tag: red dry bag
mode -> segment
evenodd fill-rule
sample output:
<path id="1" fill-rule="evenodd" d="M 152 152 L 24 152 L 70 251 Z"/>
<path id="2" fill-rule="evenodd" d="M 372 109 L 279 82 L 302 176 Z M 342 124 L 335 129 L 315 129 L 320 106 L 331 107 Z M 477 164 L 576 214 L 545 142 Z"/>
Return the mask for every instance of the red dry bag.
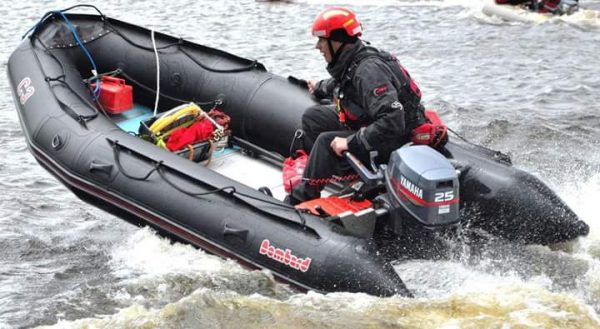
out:
<path id="1" fill-rule="evenodd" d="M 205 141 L 211 138 L 214 128 L 212 124 L 209 120 L 204 119 L 194 122 L 190 127 L 183 127 L 179 128 L 172 132 L 166 143 L 166 147 L 171 151 L 176 151 L 181 149 L 188 145 L 200 142 Z"/>
<path id="2" fill-rule="evenodd" d="M 305 151 L 301 150 L 297 150 L 295 156 L 289 157 L 284 161 L 283 166 L 283 178 L 284 188 L 287 194 L 291 193 L 292 188 L 299 184 L 301 182 L 306 165 L 308 160 L 308 156 Z"/>

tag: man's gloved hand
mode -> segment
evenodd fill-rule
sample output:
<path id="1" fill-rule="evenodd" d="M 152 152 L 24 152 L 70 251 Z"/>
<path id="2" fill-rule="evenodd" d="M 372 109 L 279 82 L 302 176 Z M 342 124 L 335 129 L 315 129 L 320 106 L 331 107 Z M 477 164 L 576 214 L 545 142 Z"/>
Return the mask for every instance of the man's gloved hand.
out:
<path id="1" fill-rule="evenodd" d="M 343 156 L 343 152 L 348 150 L 348 143 L 346 138 L 339 137 L 335 137 L 330 144 L 331 149 L 339 156 Z"/>
<path id="2" fill-rule="evenodd" d="M 319 80 L 311 79 L 307 81 L 307 85 L 308 87 L 309 93 L 313 94 L 316 87 L 319 82 Z"/>

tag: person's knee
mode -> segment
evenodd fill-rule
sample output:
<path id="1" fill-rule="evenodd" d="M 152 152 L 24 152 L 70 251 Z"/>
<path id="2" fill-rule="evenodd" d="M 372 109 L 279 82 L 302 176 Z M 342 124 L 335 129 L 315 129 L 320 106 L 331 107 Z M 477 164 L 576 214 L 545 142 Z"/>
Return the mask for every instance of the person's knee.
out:
<path id="1" fill-rule="evenodd" d="M 314 105 L 305 110 L 302 116 L 302 127 L 304 131 L 314 130 L 312 128 L 314 127 L 315 123 L 319 123 L 319 118 L 322 116 L 320 112 L 322 111 L 321 106 L 317 105 Z"/>
<path id="2" fill-rule="evenodd" d="M 315 144 L 317 144 L 323 146 L 329 147 L 334 138 L 340 134 L 336 131 L 327 131 L 319 134 L 315 142 Z"/>

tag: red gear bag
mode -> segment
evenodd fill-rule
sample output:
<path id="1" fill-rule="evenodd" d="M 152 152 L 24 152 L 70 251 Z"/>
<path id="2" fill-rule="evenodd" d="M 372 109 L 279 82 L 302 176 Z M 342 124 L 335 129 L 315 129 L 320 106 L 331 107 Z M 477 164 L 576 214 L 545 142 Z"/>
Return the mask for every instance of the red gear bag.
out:
<path id="1" fill-rule="evenodd" d="M 304 170 L 306 166 L 308 160 L 308 156 L 306 152 L 302 150 L 297 150 L 295 156 L 289 157 L 283 162 L 283 171 L 282 169 L 284 188 L 287 194 L 291 193 L 291 190 L 302 181 Z"/>

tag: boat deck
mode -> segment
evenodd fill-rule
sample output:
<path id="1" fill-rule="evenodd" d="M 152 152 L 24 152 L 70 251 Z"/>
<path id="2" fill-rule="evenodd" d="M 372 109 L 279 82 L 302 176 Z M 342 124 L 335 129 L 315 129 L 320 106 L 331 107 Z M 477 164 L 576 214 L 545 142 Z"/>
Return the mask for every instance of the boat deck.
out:
<path id="1" fill-rule="evenodd" d="M 284 199 L 286 195 L 284 188 L 281 168 L 271 164 L 243 154 L 239 148 L 229 148 L 214 152 L 213 158 L 208 166 L 211 169 L 225 176 L 240 182 L 255 189 L 262 187 L 268 187 L 271 191 L 274 197 L 280 200 Z"/>

